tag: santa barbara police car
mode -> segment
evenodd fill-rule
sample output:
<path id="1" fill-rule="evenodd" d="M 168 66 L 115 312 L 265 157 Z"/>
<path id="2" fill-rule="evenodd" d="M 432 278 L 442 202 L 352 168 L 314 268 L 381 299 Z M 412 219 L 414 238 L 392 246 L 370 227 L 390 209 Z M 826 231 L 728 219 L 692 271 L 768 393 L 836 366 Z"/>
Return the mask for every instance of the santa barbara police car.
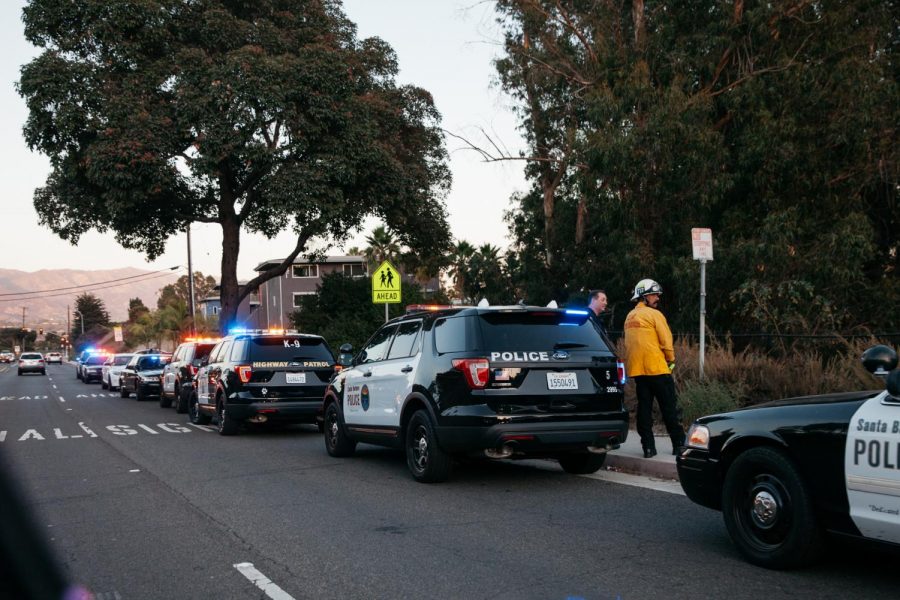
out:
<path id="1" fill-rule="evenodd" d="M 876 346 L 864 352 L 863 363 L 870 372 L 887 377 L 887 390 L 823 395 L 776 401 L 746 409 L 701 418 L 689 429 L 687 446 L 677 458 L 678 473 L 684 492 L 696 503 L 722 511 L 727 529 L 740 552 L 752 563 L 769 568 L 787 568 L 807 565 L 819 558 L 826 532 L 900 546 L 900 370 L 896 370 L 898 354 L 884 346 Z"/>
<path id="2" fill-rule="evenodd" d="M 624 369 L 587 311 L 527 306 L 501 307 L 411 307 L 407 314 L 384 324 L 330 384 L 323 399 L 325 439 L 327 453 L 338 458 L 351 455 L 359 441 L 405 449 L 409 470 L 421 482 L 440 482 L 449 476 L 453 458 L 470 455 L 504 458 L 548 457 L 556 459 L 568 473 L 590 473 L 602 468 L 606 452 L 626 439 L 628 417 L 623 405 Z M 342 346 L 342 354 L 353 350 Z"/>

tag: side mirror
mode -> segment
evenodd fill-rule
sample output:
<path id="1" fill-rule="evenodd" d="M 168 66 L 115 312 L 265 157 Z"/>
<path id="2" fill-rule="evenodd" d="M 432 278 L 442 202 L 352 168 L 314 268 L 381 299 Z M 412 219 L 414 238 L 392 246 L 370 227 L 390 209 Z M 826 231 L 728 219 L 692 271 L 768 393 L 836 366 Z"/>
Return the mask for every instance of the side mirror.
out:
<path id="1" fill-rule="evenodd" d="M 346 343 L 340 346 L 339 351 L 338 364 L 343 367 L 347 367 L 351 365 L 353 360 L 353 349 L 352 344 Z"/>
<path id="2" fill-rule="evenodd" d="M 886 377 L 891 371 L 895 369 L 898 363 L 898 354 L 891 348 L 884 345 L 876 345 L 866 350 L 863 354 L 861 359 L 864 366 L 869 372 L 876 376 L 882 377 Z"/>
<path id="3" fill-rule="evenodd" d="M 900 370 L 894 370 L 888 375 L 886 387 L 889 395 L 896 401 L 900 401 Z"/>

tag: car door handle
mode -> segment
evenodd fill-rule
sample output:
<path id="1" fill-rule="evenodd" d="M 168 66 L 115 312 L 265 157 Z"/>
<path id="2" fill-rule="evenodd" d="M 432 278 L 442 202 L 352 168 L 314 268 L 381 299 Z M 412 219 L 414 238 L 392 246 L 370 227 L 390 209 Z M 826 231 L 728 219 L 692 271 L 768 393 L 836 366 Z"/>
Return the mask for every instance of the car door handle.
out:
<path id="1" fill-rule="evenodd" d="M 366 371 L 363 374 L 364 377 L 368 377 L 372 376 L 372 371 L 370 370 Z"/>
<path id="2" fill-rule="evenodd" d="M 404 366 L 401 370 L 402 373 L 407 373 L 413 371 L 413 367 L 410 365 Z"/>

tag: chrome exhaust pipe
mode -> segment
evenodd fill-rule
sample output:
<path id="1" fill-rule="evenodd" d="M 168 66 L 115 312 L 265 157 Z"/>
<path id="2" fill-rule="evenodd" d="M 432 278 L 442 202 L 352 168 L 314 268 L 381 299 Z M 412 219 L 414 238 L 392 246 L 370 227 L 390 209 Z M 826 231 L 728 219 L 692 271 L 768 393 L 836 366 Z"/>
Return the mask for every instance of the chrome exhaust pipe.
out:
<path id="1" fill-rule="evenodd" d="M 611 448 L 609 444 L 605 446 L 588 446 L 587 448 L 588 452 L 595 454 L 606 454 Z"/>
<path id="2" fill-rule="evenodd" d="M 263 423 L 267 421 L 269 419 L 264 415 L 254 415 L 247 420 L 251 423 Z"/>
<path id="3" fill-rule="evenodd" d="M 494 448 L 485 449 L 484 453 L 488 458 L 497 459 L 508 458 L 513 455 L 514 451 L 512 445 L 506 444 L 501 447 L 496 449 Z"/>

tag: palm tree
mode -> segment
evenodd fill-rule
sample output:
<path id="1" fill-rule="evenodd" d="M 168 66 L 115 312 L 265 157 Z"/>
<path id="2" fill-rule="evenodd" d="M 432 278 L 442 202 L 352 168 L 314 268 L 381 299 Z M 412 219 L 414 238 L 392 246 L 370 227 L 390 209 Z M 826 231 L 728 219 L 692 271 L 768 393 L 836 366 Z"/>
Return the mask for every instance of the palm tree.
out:
<path id="1" fill-rule="evenodd" d="M 370 267 L 370 272 L 377 268 L 380 264 L 386 260 L 396 261 L 400 253 L 400 247 L 394 235 L 389 229 L 384 226 L 379 226 L 374 229 L 370 235 L 366 237 L 366 242 L 370 245 L 363 251 L 366 257 Z"/>
<path id="2" fill-rule="evenodd" d="M 460 240 L 451 248 L 451 263 L 447 273 L 453 280 L 457 296 L 462 300 L 466 300 L 466 282 L 471 269 L 471 262 L 476 250 L 474 246 L 465 240 Z"/>

